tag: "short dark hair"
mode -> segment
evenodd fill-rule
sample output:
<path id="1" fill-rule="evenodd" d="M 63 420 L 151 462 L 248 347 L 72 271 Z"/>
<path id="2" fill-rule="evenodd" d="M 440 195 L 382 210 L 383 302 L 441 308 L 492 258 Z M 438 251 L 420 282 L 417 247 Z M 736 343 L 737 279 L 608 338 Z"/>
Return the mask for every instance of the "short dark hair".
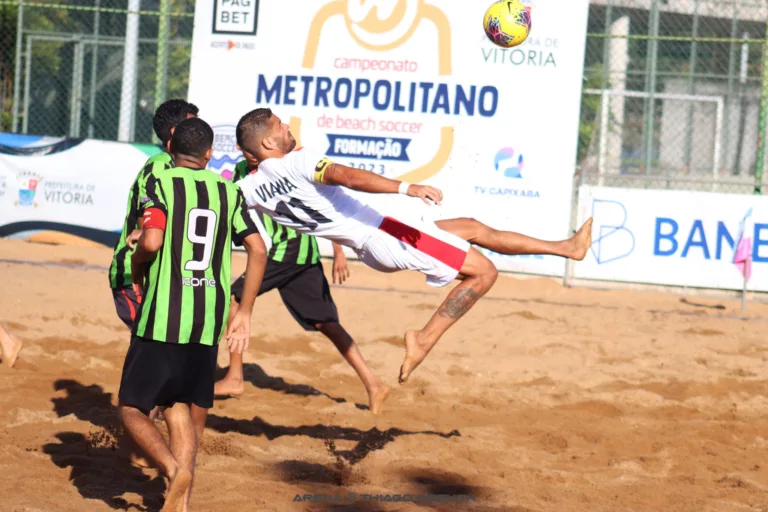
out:
<path id="1" fill-rule="evenodd" d="M 181 122 L 176 126 L 171 143 L 171 153 L 175 155 L 182 155 L 196 157 L 202 157 L 212 147 L 214 138 L 214 133 L 211 127 L 204 120 L 197 118 L 191 118 Z"/>
<path id="2" fill-rule="evenodd" d="M 181 99 L 172 99 L 163 103 L 157 108 L 153 117 L 153 128 L 157 136 L 161 141 L 164 147 L 171 138 L 171 129 L 187 119 L 188 114 L 197 115 L 199 110 L 197 106 Z"/>
<path id="3" fill-rule="evenodd" d="M 236 136 L 237 144 L 243 149 L 249 149 L 244 145 L 244 141 L 265 128 L 267 122 L 273 114 L 270 108 L 257 108 L 242 116 L 237 125 L 236 130 Z"/>

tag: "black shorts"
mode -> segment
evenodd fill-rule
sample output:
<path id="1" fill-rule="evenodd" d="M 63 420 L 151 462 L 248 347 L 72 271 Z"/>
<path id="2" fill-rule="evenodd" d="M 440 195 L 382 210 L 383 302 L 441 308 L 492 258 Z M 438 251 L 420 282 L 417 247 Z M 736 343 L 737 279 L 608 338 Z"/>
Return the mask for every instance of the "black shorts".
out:
<path id="1" fill-rule="evenodd" d="M 316 323 L 338 323 L 339 319 L 336 306 L 331 296 L 329 284 L 324 274 L 322 264 L 318 263 L 313 265 L 299 265 L 279 263 L 268 260 L 260 289 L 258 295 L 262 295 L 274 289 L 278 290 L 285 305 L 296 321 L 307 331 L 316 331 Z M 232 284 L 232 293 L 239 304 L 241 300 L 245 276 L 241 276 Z"/>
<path id="2" fill-rule="evenodd" d="M 140 306 L 132 287 L 123 287 L 125 288 L 112 289 L 113 297 L 117 314 L 118 316 L 129 329 L 132 329 L 134 321 L 137 315 Z"/>
<path id="3" fill-rule="evenodd" d="M 133 336 L 124 363 L 119 393 L 120 404 L 136 407 L 147 414 L 156 406 L 168 407 L 176 403 L 189 403 L 207 409 L 213 407 L 214 385 L 218 347 L 198 344 L 175 344 L 147 340 Z"/>

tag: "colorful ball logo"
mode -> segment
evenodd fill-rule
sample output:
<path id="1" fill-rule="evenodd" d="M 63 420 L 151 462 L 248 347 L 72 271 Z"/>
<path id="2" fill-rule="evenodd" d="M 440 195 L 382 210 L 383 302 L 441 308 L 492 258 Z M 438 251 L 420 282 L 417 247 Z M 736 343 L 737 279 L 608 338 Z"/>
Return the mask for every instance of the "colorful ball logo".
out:
<path id="1" fill-rule="evenodd" d="M 516 156 L 515 152 L 513 148 L 507 147 L 498 151 L 494 159 L 495 171 L 502 171 L 504 176 L 508 178 L 522 178 L 522 171 L 524 163 L 523 155 L 521 154 Z"/>

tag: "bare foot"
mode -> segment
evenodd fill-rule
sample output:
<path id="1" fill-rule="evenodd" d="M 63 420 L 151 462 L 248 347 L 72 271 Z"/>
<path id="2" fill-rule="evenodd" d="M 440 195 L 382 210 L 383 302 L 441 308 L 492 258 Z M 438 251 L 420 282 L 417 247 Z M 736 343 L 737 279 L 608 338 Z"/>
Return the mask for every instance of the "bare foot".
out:
<path id="1" fill-rule="evenodd" d="M 225 378 L 215 383 L 214 392 L 214 396 L 241 396 L 244 392 L 244 384 L 243 380 L 229 378 L 225 377 Z"/>
<path id="2" fill-rule="evenodd" d="M 0 327 L 0 347 L 2 348 L 3 362 L 10 367 L 14 366 L 19 353 L 23 346 L 23 343 L 14 336 L 6 331 L 4 328 Z"/>
<path id="3" fill-rule="evenodd" d="M 161 512 L 183 512 L 185 500 L 185 495 L 191 484 L 192 479 L 192 475 L 187 469 L 179 468 L 173 478 L 171 478 L 169 488 L 165 502 Z"/>
<path id="4" fill-rule="evenodd" d="M 577 261 L 582 261 L 586 256 L 587 252 L 592 244 L 591 228 L 592 228 L 593 219 L 591 216 L 580 228 L 576 234 L 570 239 L 573 247 L 571 253 L 570 258 Z"/>
<path id="5" fill-rule="evenodd" d="M 406 382 L 412 372 L 424 359 L 428 353 L 428 350 L 423 349 L 418 342 L 417 335 L 417 331 L 407 331 L 405 335 L 405 343 L 406 355 L 400 370 L 399 382 L 402 384 Z"/>
<path id="6" fill-rule="evenodd" d="M 390 392 L 390 388 L 382 383 L 372 391 L 369 395 L 369 407 L 371 411 L 374 415 L 378 415 L 382 411 L 383 404 L 387 398 Z"/>

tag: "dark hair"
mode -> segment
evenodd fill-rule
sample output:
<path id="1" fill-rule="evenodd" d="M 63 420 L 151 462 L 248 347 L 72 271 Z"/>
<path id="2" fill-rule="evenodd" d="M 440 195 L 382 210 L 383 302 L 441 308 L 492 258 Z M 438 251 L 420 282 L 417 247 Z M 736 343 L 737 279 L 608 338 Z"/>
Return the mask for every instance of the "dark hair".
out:
<path id="1" fill-rule="evenodd" d="M 153 119 L 153 128 L 157 136 L 161 141 L 164 147 L 171 138 L 171 129 L 187 119 L 188 114 L 197 115 L 199 110 L 197 106 L 181 99 L 172 99 L 161 104 L 156 110 Z"/>
<path id="2" fill-rule="evenodd" d="M 175 155 L 182 155 L 196 157 L 202 157 L 212 147 L 214 138 L 214 133 L 211 127 L 204 120 L 197 118 L 191 118 L 181 122 L 176 126 L 173 137 L 171 141 L 171 153 Z"/>
<path id="3" fill-rule="evenodd" d="M 267 121 L 273 116 L 271 109 L 267 108 L 257 108 L 242 116 L 237 125 L 236 130 L 236 136 L 237 144 L 243 149 L 248 149 L 243 142 L 248 139 L 265 128 Z"/>

